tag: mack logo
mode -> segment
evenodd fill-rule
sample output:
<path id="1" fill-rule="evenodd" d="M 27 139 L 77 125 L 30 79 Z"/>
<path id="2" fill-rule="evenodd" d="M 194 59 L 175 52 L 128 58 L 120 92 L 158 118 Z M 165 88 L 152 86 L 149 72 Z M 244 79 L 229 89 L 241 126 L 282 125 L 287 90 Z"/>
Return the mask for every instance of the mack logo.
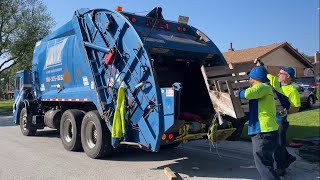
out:
<path id="1" fill-rule="evenodd" d="M 47 54 L 46 58 L 46 62 L 44 68 L 44 69 L 48 69 L 46 68 L 57 66 L 62 64 L 62 52 L 67 41 L 67 38 L 63 39 L 56 39 L 48 42 Z"/>

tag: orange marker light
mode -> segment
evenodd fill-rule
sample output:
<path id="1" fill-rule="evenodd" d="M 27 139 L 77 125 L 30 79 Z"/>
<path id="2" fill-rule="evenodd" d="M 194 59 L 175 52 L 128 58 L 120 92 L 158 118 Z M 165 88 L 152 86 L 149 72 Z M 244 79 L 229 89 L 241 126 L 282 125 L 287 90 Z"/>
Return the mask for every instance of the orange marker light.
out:
<path id="1" fill-rule="evenodd" d="M 122 7 L 121 6 L 117 6 L 115 10 L 118 11 L 122 11 Z"/>
<path id="2" fill-rule="evenodd" d="M 162 136 L 162 140 L 165 140 L 166 138 L 166 134 L 163 134 Z"/>

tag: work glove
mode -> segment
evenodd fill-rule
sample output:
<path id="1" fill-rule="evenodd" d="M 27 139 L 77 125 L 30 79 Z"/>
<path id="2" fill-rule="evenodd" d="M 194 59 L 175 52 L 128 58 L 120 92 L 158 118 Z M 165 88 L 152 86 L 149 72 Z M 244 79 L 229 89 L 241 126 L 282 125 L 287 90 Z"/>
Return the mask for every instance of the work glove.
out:
<path id="1" fill-rule="evenodd" d="M 262 62 L 260 58 L 256 58 L 254 61 L 254 64 L 257 66 L 264 66 L 264 63 Z"/>
<path id="2" fill-rule="evenodd" d="M 285 109 L 282 111 L 278 112 L 281 117 L 283 117 L 287 116 L 288 113 L 286 109 Z"/>
<path id="3" fill-rule="evenodd" d="M 234 90 L 234 96 L 237 97 L 241 98 L 240 95 L 241 92 L 245 90 L 241 89 L 238 89 L 240 90 Z M 243 98 L 243 97 L 242 96 L 242 98 Z"/>
<path id="4" fill-rule="evenodd" d="M 239 97 L 239 92 L 241 91 L 237 90 L 234 90 L 234 95 L 235 97 Z"/>

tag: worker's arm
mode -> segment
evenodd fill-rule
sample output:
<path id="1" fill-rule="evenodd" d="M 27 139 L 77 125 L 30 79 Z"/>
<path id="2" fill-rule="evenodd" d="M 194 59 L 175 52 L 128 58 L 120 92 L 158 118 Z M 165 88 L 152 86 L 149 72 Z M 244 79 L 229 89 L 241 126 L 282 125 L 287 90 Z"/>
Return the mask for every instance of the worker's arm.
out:
<path id="1" fill-rule="evenodd" d="M 288 98 L 289 98 L 290 105 L 290 109 L 288 110 L 288 114 L 296 113 L 300 111 L 299 110 L 301 105 L 300 99 L 300 95 L 299 92 L 295 89 L 289 94 Z"/>
<path id="2" fill-rule="evenodd" d="M 270 84 L 275 90 L 280 90 L 281 88 L 279 80 L 278 82 L 278 77 L 271 74 L 268 74 L 267 76 L 268 80 L 269 78 Z M 264 66 L 264 63 L 262 62 L 260 58 L 258 58 L 254 60 L 254 64 L 257 66 Z"/>
<path id="3" fill-rule="evenodd" d="M 242 99 L 249 99 L 247 100 L 258 99 L 264 97 L 268 92 L 266 88 L 262 88 L 265 87 L 260 85 L 257 85 L 253 86 L 245 90 L 240 91 L 239 93 L 239 97 Z"/>
<path id="4" fill-rule="evenodd" d="M 280 90 L 281 88 L 280 83 L 277 76 L 271 75 L 273 74 L 268 74 L 267 76 L 268 80 L 269 78 L 270 84 L 275 90 Z"/>
<path id="5" fill-rule="evenodd" d="M 288 110 L 288 114 L 290 114 L 299 112 L 299 109 L 301 108 L 297 107 L 290 107 L 289 112 Z"/>

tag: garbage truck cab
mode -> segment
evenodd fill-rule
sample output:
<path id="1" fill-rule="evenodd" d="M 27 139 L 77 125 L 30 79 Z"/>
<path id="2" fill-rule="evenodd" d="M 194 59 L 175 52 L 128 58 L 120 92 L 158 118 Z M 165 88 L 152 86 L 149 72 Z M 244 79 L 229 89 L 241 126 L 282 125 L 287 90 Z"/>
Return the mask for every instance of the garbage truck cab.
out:
<path id="1" fill-rule="evenodd" d="M 170 145 L 177 145 L 191 140 L 207 138 L 207 132 L 211 130 L 225 132 L 223 136 L 218 136 L 216 140 L 226 139 L 235 129 L 229 124 L 222 126 L 213 121 L 216 114 L 208 93 L 201 70 L 201 66 L 209 66 L 226 65 L 225 59 L 214 43 L 198 29 L 187 24 L 165 20 L 159 6 L 146 15 L 142 16 L 122 11 L 117 11 L 102 9 L 82 9 L 75 11 L 73 19 L 37 43 L 34 51 L 32 72 L 22 74 L 18 72 L 17 77 L 21 77 L 32 86 L 23 88 L 22 93 L 18 93 L 20 85 L 16 84 L 16 90 L 14 108 L 14 121 L 19 124 L 24 135 L 35 135 L 37 130 L 46 126 L 52 128 L 59 129 L 62 143 L 67 150 L 77 150 L 82 147 L 88 156 L 92 158 L 99 158 L 111 154 L 112 149 L 121 146 L 134 146 L 151 151 L 159 151 L 161 146 Z"/>

